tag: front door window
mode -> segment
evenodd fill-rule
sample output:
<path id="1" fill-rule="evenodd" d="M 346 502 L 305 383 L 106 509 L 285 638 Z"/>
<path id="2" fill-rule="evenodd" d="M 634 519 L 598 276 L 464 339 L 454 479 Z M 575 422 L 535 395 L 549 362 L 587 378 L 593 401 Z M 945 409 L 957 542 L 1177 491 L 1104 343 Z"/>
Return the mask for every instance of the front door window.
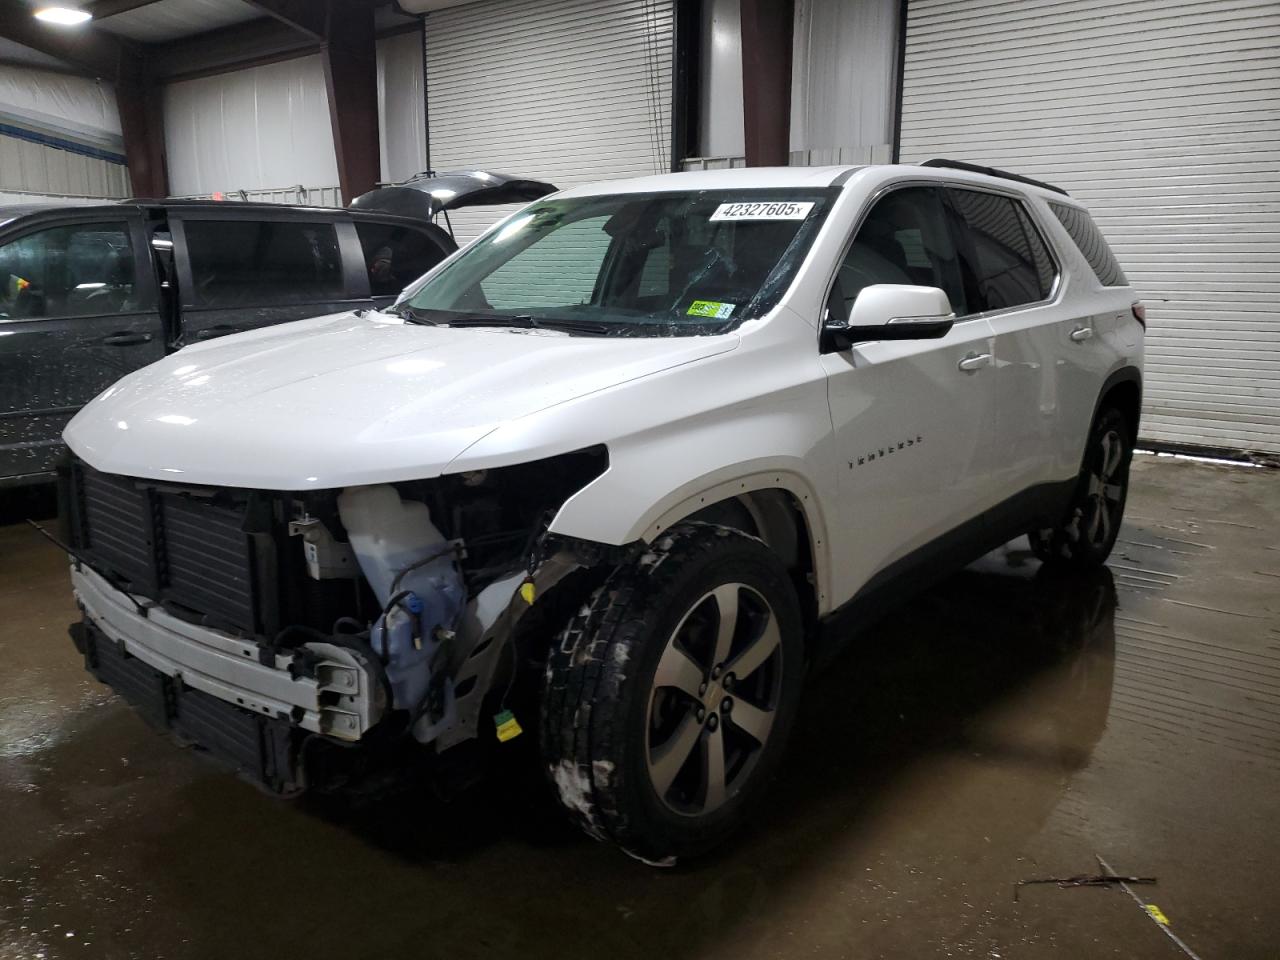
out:
<path id="1" fill-rule="evenodd" d="M 127 222 L 58 226 L 28 235 L 0 247 L 0 322 L 131 313 L 138 309 L 134 259 Z"/>

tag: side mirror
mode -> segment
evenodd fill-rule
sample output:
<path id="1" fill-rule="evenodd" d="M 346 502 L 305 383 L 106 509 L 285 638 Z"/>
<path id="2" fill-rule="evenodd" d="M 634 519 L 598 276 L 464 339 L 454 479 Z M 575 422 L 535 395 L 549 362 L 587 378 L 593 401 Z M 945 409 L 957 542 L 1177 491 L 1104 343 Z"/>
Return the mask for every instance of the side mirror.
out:
<path id="1" fill-rule="evenodd" d="M 946 293 L 941 288 L 898 284 L 873 284 L 862 289 L 853 303 L 847 325 L 831 324 L 824 329 L 834 347 L 842 351 L 861 341 L 938 339 L 945 336 L 953 326 L 955 318 Z"/>

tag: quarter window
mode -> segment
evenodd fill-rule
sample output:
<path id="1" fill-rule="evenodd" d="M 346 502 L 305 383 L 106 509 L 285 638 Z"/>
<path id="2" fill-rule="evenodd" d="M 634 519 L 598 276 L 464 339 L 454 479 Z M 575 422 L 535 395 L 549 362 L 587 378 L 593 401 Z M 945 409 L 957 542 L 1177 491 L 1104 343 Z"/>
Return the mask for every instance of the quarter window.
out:
<path id="1" fill-rule="evenodd" d="M 362 221 L 357 221 L 355 225 L 368 271 L 372 297 L 394 296 L 442 260 L 447 253 L 422 231 L 401 225 Z"/>
<path id="2" fill-rule="evenodd" d="M 1063 204 L 1050 202 L 1049 207 L 1064 226 L 1103 286 L 1128 286 L 1128 281 L 1105 239 L 1087 211 Z"/>
<path id="3" fill-rule="evenodd" d="M 0 247 L 0 323 L 8 320 L 132 313 L 139 309 L 135 284 L 135 265 L 127 222 L 59 226 L 34 233 Z"/>
<path id="4" fill-rule="evenodd" d="M 1002 195 L 953 188 L 948 191 L 957 214 L 962 235 L 961 256 L 972 301 L 976 300 L 978 310 L 989 311 L 1038 302 L 1046 298 L 1052 286 L 1052 265 L 1035 230 L 1028 234 L 1029 224 L 1017 201 Z"/>
<path id="5" fill-rule="evenodd" d="M 858 295 L 864 287 L 875 284 L 902 284 L 938 287 L 946 292 L 956 315 L 963 315 L 973 310 L 966 303 L 957 254 L 947 227 L 940 192 L 932 187 L 911 187 L 894 191 L 879 200 L 865 218 L 839 270 L 838 284 L 847 317 Z"/>
<path id="6" fill-rule="evenodd" d="M 342 299 L 344 295 L 344 277 L 334 224 L 283 221 L 219 220 L 186 220 L 184 226 L 192 276 L 192 288 L 185 299 L 194 306 L 211 307 L 263 306 Z"/>

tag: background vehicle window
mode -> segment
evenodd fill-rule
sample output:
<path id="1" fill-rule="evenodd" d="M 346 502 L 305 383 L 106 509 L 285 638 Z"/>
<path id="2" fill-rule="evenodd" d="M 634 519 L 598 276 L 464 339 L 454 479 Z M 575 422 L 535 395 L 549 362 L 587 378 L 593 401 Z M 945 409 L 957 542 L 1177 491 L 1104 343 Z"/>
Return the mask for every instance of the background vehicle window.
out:
<path id="1" fill-rule="evenodd" d="M 575 306 L 589 303 L 612 239 L 605 229 L 609 216 L 596 216 L 570 223 L 550 233 L 541 242 L 527 247 L 490 274 L 480 285 L 488 305 L 497 310 Z"/>
<path id="2" fill-rule="evenodd" d="M 1051 202 L 1049 207 L 1066 229 L 1103 286 L 1127 286 L 1128 282 L 1117 260 L 1088 212 L 1079 208 Z"/>
<path id="3" fill-rule="evenodd" d="M 134 259 L 127 222 L 55 227 L 26 236 L 0 247 L 0 320 L 121 314 L 136 311 Z"/>
<path id="4" fill-rule="evenodd" d="M 858 294 L 864 287 L 874 284 L 906 284 L 939 287 L 947 293 L 953 310 L 959 317 L 973 310 L 967 305 L 956 251 L 949 232 L 939 190 L 929 187 L 914 187 L 894 191 L 877 202 L 863 222 L 838 272 L 840 293 L 844 300 L 847 317 Z"/>
<path id="5" fill-rule="evenodd" d="M 401 225 L 362 221 L 355 224 L 369 276 L 372 297 L 395 295 L 442 260 L 446 253 L 421 231 Z"/>
<path id="6" fill-rule="evenodd" d="M 186 300 L 196 306 L 216 307 L 255 306 L 341 299 L 344 295 L 344 278 L 335 227 L 331 224 L 289 221 L 189 220 L 185 221 L 186 244 L 192 272 L 192 290 L 186 292 Z"/>
<path id="7" fill-rule="evenodd" d="M 949 194 L 959 217 L 962 234 L 961 259 L 977 301 L 976 307 L 971 293 L 971 307 L 977 310 L 995 310 L 1040 301 L 1045 297 L 1030 242 L 1020 219 L 1015 201 L 1007 197 L 978 191 L 948 189 Z"/>

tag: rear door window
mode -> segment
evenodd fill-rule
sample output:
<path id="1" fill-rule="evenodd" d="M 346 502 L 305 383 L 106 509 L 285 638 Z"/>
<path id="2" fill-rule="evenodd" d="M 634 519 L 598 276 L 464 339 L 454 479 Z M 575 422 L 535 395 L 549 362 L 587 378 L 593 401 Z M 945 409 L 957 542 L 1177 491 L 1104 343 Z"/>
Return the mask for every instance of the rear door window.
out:
<path id="1" fill-rule="evenodd" d="M 948 188 L 948 194 L 958 218 L 961 258 L 972 301 L 976 300 L 978 310 L 991 311 L 1038 302 L 1046 299 L 1052 286 L 1052 275 L 1047 268 L 1048 256 L 1038 235 L 1029 236 L 1025 218 L 1017 201 L 1007 196 L 972 190 Z"/>
<path id="2" fill-rule="evenodd" d="M 1128 282 L 1119 264 L 1102 234 L 1087 211 L 1064 204 L 1050 202 L 1049 207 L 1067 231 L 1103 286 L 1127 286 Z"/>
<path id="3" fill-rule="evenodd" d="M 323 302 L 343 299 L 345 292 L 342 258 L 334 224 L 284 220 L 183 220 L 192 280 L 190 289 L 184 292 L 184 303 L 198 307 L 218 308 Z"/>
<path id="4" fill-rule="evenodd" d="M 371 293 L 374 297 L 394 296 L 441 261 L 447 253 L 426 233 L 404 225 L 356 220 L 355 226 L 361 244 L 363 259 L 369 274 Z"/>

